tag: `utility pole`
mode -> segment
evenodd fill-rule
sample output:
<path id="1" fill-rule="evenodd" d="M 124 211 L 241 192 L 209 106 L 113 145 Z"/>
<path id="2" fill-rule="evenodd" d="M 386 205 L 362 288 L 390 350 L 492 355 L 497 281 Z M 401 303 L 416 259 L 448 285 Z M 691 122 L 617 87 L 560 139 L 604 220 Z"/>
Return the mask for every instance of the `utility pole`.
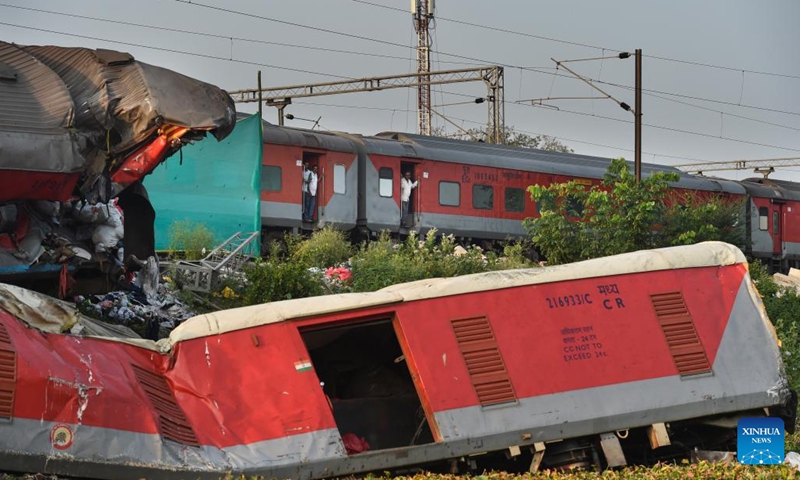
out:
<path id="1" fill-rule="evenodd" d="M 429 83 L 430 63 L 430 29 L 434 15 L 435 0 L 411 0 L 411 8 L 415 29 L 417 33 L 417 69 L 419 85 L 418 90 L 418 134 L 431 136 L 431 88 Z"/>
<path id="2" fill-rule="evenodd" d="M 635 116 L 635 175 L 637 183 L 641 181 L 642 173 L 642 140 L 641 136 L 642 118 L 642 49 L 635 49 L 635 56 Z"/>
<path id="3" fill-rule="evenodd" d="M 641 163 L 642 145 L 641 139 L 642 73 L 642 49 L 636 49 L 634 54 L 635 58 L 635 104 L 633 110 L 628 104 L 617 99 L 596 85 L 595 82 L 577 73 L 564 64 L 569 63 L 601 60 L 613 58 L 626 59 L 631 57 L 631 52 L 622 52 L 614 56 L 608 56 L 576 59 L 559 61 L 551 58 L 558 68 L 562 68 L 603 95 L 603 97 L 552 97 L 518 101 L 517 103 L 529 102 L 533 105 L 544 105 L 543 101 L 556 100 L 581 100 L 603 98 L 613 100 L 624 110 L 630 112 L 634 115 L 635 133 L 634 166 L 636 183 L 641 182 L 642 167 Z"/>

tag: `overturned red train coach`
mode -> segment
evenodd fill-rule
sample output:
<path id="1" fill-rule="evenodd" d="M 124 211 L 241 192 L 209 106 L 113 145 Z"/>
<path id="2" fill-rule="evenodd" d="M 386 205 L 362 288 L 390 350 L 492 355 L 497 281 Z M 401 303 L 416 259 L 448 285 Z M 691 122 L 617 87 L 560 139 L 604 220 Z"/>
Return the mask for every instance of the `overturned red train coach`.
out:
<path id="1" fill-rule="evenodd" d="M 779 345 L 740 250 L 724 243 L 706 244 L 638 252 L 566 265 L 419 281 L 378 291 L 284 301 L 202 315 L 188 320 L 160 342 L 83 337 L 45 332 L 20 309 L 6 308 L 25 295 L 20 289 L 4 288 L 0 307 L 0 465 L 11 471 L 32 471 L 95 478 L 217 478 L 228 472 L 307 479 L 418 466 L 456 470 L 486 466 L 526 469 L 652 462 L 685 454 L 688 449 L 729 449 L 736 420 L 744 416 L 784 416 L 788 427 L 795 410 L 783 371 Z"/>

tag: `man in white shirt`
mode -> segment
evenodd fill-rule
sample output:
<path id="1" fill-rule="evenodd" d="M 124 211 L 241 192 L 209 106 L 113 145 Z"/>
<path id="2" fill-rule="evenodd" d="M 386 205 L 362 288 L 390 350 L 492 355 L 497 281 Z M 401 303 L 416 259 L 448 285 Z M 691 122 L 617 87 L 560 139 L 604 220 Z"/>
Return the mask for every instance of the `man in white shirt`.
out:
<path id="1" fill-rule="evenodd" d="M 302 176 L 302 193 L 301 210 L 302 218 L 305 219 L 305 211 L 306 200 L 308 188 L 308 183 L 311 172 L 308 166 L 308 162 L 303 162 L 302 169 L 303 167 Z"/>
<path id="2" fill-rule="evenodd" d="M 402 225 L 408 213 L 410 196 L 412 190 L 418 186 L 418 180 L 411 182 L 411 171 L 406 171 L 403 178 L 401 180 L 401 225 Z"/>
<path id="3" fill-rule="evenodd" d="M 311 222 L 314 218 L 318 180 L 318 166 L 314 165 L 308 176 L 306 202 L 303 220 Z"/>

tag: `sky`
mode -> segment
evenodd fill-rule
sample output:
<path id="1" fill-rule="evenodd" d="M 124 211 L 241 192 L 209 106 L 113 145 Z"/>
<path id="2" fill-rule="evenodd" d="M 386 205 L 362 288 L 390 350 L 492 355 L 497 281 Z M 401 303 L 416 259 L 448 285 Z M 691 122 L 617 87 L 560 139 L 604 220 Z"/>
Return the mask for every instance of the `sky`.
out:
<path id="1" fill-rule="evenodd" d="M 504 65 L 505 124 L 523 133 L 553 135 L 577 153 L 633 159 L 634 133 L 633 116 L 608 99 L 547 101 L 548 107 L 533 107 L 521 101 L 540 98 L 598 96 L 588 85 L 573 78 L 552 61 L 605 57 L 639 48 L 643 49 L 643 161 L 668 165 L 745 159 L 800 158 L 800 0 L 674 0 L 669 2 L 564 0 L 553 1 L 517 0 L 435 0 L 431 70 Z M 415 72 L 416 39 L 408 0 L 190 0 L 23 0 L 0 0 L 0 40 L 26 45 L 54 45 L 112 49 L 130 52 L 137 60 L 166 67 L 230 91 L 255 87 L 259 69 L 265 88 Z M 298 99 L 285 110 L 296 118 L 285 123 L 295 127 L 327 129 L 369 135 L 384 131 L 417 132 L 415 89 L 396 90 Z M 471 100 L 487 95 L 482 82 L 432 87 L 434 109 L 464 129 L 485 126 L 487 109 Z M 634 106 L 634 59 L 610 58 L 566 64 L 579 74 L 605 83 L 597 85 L 618 100 Z M 800 166 L 777 169 L 769 178 L 800 181 Z M 751 170 L 714 172 L 709 174 L 738 180 L 759 175 Z M 433 125 L 455 134 L 457 129 L 434 114 Z M 277 124 L 277 109 L 264 107 L 264 119 Z M 237 104 L 237 111 L 256 112 L 256 104 Z"/>

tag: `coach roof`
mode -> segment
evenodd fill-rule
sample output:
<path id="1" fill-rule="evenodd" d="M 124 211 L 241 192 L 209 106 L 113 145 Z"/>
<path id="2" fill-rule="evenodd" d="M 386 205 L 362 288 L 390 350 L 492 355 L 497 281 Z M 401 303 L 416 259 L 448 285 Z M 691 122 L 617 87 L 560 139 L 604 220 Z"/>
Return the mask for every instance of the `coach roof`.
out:
<path id="1" fill-rule="evenodd" d="M 608 158 L 527 148 L 393 132 L 383 132 L 374 137 L 363 137 L 369 153 L 380 153 L 399 156 L 411 156 L 408 151 L 413 151 L 418 158 L 447 162 L 505 168 L 524 171 L 533 171 L 548 174 L 597 179 L 602 179 L 610 162 Z M 676 185 L 681 188 L 730 193 L 744 195 L 744 189 L 734 181 L 691 175 L 669 166 L 644 163 L 642 167 L 643 177 L 658 172 L 676 173 L 681 177 Z M 632 171 L 634 162 L 628 162 Z"/>
<path id="2" fill-rule="evenodd" d="M 728 265 L 747 262 L 739 248 L 720 242 L 706 242 L 701 244 L 640 251 L 550 267 L 490 272 L 450 278 L 435 278 L 391 286 L 372 293 L 355 293 L 287 300 L 200 315 L 187 320 L 172 332 L 168 340 L 170 347 L 178 342 L 295 319 L 427 299 L 531 285 L 598 277 L 631 274 L 653 271 Z"/>

